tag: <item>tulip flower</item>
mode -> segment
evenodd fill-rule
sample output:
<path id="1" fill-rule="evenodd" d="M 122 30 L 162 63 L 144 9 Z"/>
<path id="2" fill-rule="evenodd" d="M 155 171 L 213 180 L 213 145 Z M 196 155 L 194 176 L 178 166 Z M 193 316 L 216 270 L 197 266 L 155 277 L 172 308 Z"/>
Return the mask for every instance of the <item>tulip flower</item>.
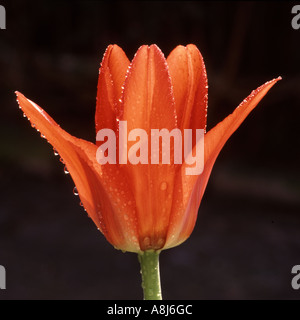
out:
<path id="1" fill-rule="evenodd" d="M 41 133 L 59 154 L 73 179 L 83 206 L 95 224 L 109 242 L 117 249 L 137 253 L 140 261 L 145 299 L 161 299 L 158 258 L 161 251 L 179 245 L 189 237 L 195 225 L 199 206 L 213 166 L 218 155 L 225 143 L 280 77 L 265 83 L 253 92 L 227 117 L 206 133 L 207 95 L 208 88 L 206 71 L 202 56 L 195 45 L 177 46 L 166 59 L 160 50 L 156 45 L 140 46 L 131 63 L 121 48 L 116 45 L 110 45 L 105 52 L 99 72 L 95 120 L 97 133 L 106 128 L 116 133 L 116 139 L 120 139 L 119 124 L 126 121 L 127 133 L 137 128 L 151 136 L 150 129 L 178 129 L 182 132 L 186 129 L 205 129 L 204 142 L 204 166 L 201 175 L 186 175 L 187 162 L 164 164 L 160 161 L 154 164 L 122 162 L 99 164 L 96 156 L 101 140 L 94 143 L 77 138 L 64 131 L 43 109 L 20 93 L 16 92 L 19 106 L 35 128 Z M 138 143 L 130 140 L 128 150 L 121 149 L 122 143 L 116 143 L 115 155 L 117 159 L 128 156 L 127 151 Z M 194 141 L 191 146 L 194 155 L 199 141 Z M 136 148 L 136 156 L 142 149 Z"/>

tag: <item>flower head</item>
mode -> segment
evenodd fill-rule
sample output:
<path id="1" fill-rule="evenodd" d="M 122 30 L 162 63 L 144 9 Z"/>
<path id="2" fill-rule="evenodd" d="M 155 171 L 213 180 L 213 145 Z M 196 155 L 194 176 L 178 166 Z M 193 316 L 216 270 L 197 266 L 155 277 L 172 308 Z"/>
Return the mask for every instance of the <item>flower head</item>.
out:
<path id="1" fill-rule="evenodd" d="M 204 171 L 198 175 L 186 175 L 186 168 L 190 165 L 185 161 L 181 164 L 173 162 L 166 164 L 160 162 L 154 164 L 132 163 L 100 164 L 97 160 L 96 156 L 99 145 L 74 137 L 62 129 L 43 109 L 20 93 L 16 92 L 19 105 L 30 121 L 57 151 L 71 174 L 84 207 L 96 225 L 110 243 L 121 250 L 139 252 L 151 249 L 158 250 L 170 248 L 180 244 L 190 236 L 195 224 L 200 203 L 216 158 L 228 139 L 269 90 L 281 78 L 277 78 L 266 83 L 254 91 L 236 108 L 234 112 L 204 135 Z M 160 49 L 155 45 L 140 47 L 131 63 L 121 48 L 116 45 L 110 45 L 105 52 L 101 65 L 99 74 L 95 120 L 97 133 L 103 129 L 110 129 L 119 137 L 118 125 L 120 121 L 126 121 L 128 131 L 140 128 L 151 137 L 151 129 L 178 129 L 182 131 L 186 129 L 206 129 L 207 97 L 207 76 L 202 56 L 196 46 L 192 45 L 176 47 L 166 59 Z M 116 144 L 116 153 L 118 157 L 123 152 L 127 157 L 127 150 L 120 150 L 121 144 Z M 194 155 L 198 144 L 195 140 L 192 145 Z M 134 141 L 129 141 L 129 149 L 134 145 Z"/>

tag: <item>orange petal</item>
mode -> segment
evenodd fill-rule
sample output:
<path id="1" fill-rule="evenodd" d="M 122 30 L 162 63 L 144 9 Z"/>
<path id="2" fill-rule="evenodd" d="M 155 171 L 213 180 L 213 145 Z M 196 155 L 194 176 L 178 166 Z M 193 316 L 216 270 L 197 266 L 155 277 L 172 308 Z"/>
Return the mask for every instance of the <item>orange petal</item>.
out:
<path id="1" fill-rule="evenodd" d="M 134 128 L 141 128 L 147 131 L 153 128 L 161 129 L 162 128 L 172 129 L 176 127 L 176 120 L 170 76 L 164 55 L 159 48 L 155 45 L 148 46 L 144 45 L 139 48 L 131 64 L 124 86 L 124 91 L 122 99 L 124 111 L 122 119 L 127 121 L 129 131 Z"/>
<path id="2" fill-rule="evenodd" d="M 177 175 L 174 191 L 174 197 L 177 201 L 179 205 L 174 204 L 170 221 L 170 227 L 168 235 L 168 240 L 166 244 L 168 248 L 179 244 L 189 237 L 194 227 L 197 217 L 198 209 L 206 187 L 212 168 L 219 153 L 226 142 L 248 115 L 257 105 L 274 84 L 281 79 L 281 76 L 266 83 L 255 90 L 236 108 L 234 112 L 218 124 L 205 135 L 204 140 L 204 170 L 202 174 L 198 176 L 188 176 L 185 174 L 186 164 L 184 163 L 178 176 Z"/>
<path id="3" fill-rule="evenodd" d="M 205 129 L 206 125 L 207 99 L 207 75 L 203 59 L 201 53 L 195 45 L 191 44 L 187 46 L 177 46 L 170 54 L 167 59 L 170 74 L 173 87 L 176 110 L 178 121 L 178 126 L 181 130 L 186 129 Z"/>
<path id="4" fill-rule="evenodd" d="M 91 218 L 110 243 L 123 250 L 136 252 L 140 250 L 137 240 L 137 236 L 135 214 L 135 208 L 127 203 L 133 203 L 133 199 L 129 189 L 125 178 L 120 170 L 115 165 L 110 165 L 100 166 L 96 160 L 96 145 L 72 136 L 66 132 L 40 107 L 20 93 L 16 92 L 19 105 L 30 121 L 35 127 L 48 141 L 60 155 L 74 181 L 82 203 Z"/>
<path id="5" fill-rule="evenodd" d="M 160 129 L 165 128 L 170 131 L 176 127 L 176 117 L 170 78 L 165 58 L 159 48 L 155 45 L 149 46 L 142 46 L 137 52 L 133 60 L 125 81 L 124 90 L 122 99 L 124 111 L 122 119 L 127 121 L 128 131 L 138 128 L 145 130 L 149 138 L 151 137 L 150 129 Z M 158 249 L 164 245 L 171 207 L 172 199 L 174 176 L 175 169 L 173 165 L 165 164 L 151 164 L 150 153 L 149 151 L 148 164 L 127 164 L 126 169 L 134 196 L 136 202 L 140 245 L 143 251 L 149 248 Z M 128 151 L 135 143 L 128 143 Z M 171 148 L 171 155 L 174 150 Z"/>
<path id="6" fill-rule="evenodd" d="M 111 45 L 106 49 L 99 72 L 96 109 L 95 119 L 96 127 L 96 132 L 103 128 L 108 128 L 114 130 L 116 133 L 116 115 L 120 112 L 118 107 L 120 103 L 119 100 L 121 95 L 126 73 L 130 62 L 122 49 L 116 45 Z"/>

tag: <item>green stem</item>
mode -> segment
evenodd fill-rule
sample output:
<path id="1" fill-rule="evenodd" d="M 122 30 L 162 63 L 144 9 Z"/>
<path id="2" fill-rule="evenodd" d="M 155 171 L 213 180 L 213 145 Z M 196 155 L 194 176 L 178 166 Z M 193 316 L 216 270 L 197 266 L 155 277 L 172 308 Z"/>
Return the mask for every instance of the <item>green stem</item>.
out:
<path id="1" fill-rule="evenodd" d="M 148 250 L 138 254 L 139 263 L 140 261 L 142 280 L 142 286 L 144 294 L 144 300 L 162 300 L 160 280 L 159 261 L 159 255 L 160 251 Z"/>

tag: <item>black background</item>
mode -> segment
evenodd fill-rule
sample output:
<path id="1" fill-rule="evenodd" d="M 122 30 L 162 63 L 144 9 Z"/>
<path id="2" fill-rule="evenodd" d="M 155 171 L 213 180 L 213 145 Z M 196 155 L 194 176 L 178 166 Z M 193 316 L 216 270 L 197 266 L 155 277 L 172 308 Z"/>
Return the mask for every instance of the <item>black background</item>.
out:
<path id="1" fill-rule="evenodd" d="M 107 45 L 117 43 L 131 59 L 140 45 L 156 43 L 166 55 L 178 44 L 194 43 L 201 50 L 206 63 L 209 85 L 208 130 L 223 119 L 254 89 L 265 82 L 280 75 L 284 79 L 276 84 L 228 142 L 217 160 L 199 211 L 199 216 L 194 232 L 183 245 L 161 253 L 161 270 L 163 297 L 167 299 L 300 299 L 300 292 L 291 288 L 291 268 L 300 262 L 300 174 L 299 170 L 300 66 L 300 30 L 294 30 L 291 25 L 293 2 L 143 1 L 0 1 L 6 8 L 7 29 L 0 32 L 0 265 L 5 266 L 7 273 L 7 290 L 0 290 L 0 299 L 142 299 L 138 260 L 135 254 L 121 253 L 109 245 L 79 205 L 79 199 L 73 195 L 73 181 L 63 173 L 63 166 L 53 154 L 52 148 L 24 120 L 15 100 L 14 90 L 18 90 L 45 109 L 65 130 L 78 137 L 95 141 L 94 116 L 98 68 Z"/>

